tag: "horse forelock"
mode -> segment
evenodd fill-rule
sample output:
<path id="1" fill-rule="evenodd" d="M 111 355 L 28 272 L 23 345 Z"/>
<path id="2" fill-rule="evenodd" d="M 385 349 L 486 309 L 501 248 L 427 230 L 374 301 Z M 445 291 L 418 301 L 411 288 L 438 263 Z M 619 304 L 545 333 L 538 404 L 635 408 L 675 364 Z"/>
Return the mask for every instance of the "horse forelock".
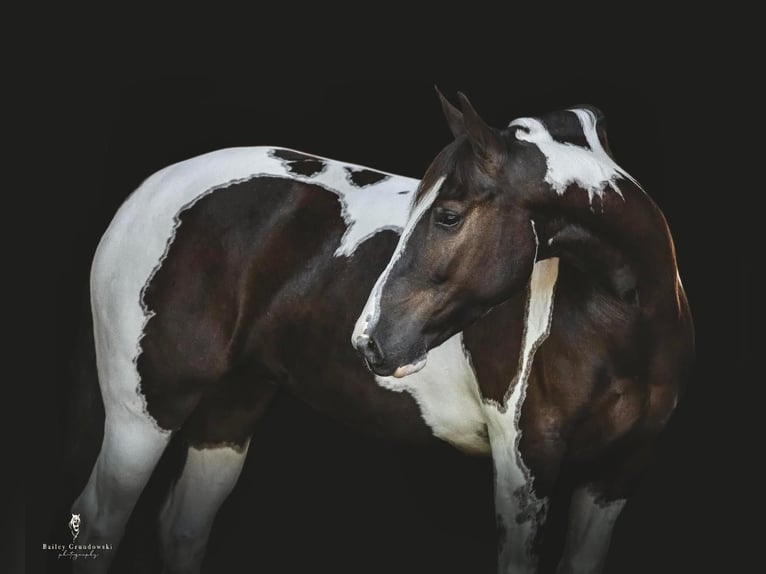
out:
<path id="1" fill-rule="evenodd" d="M 430 164 L 420 182 L 412 200 L 411 210 L 415 210 L 424 197 L 434 186 L 440 177 L 442 177 L 450 170 L 454 163 L 454 143 L 441 150 Z"/>
<path id="2" fill-rule="evenodd" d="M 441 186 L 441 192 L 471 189 L 475 183 L 478 164 L 468 141 L 465 137 L 460 137 L 442 150 L 438 154 L 429 166 L 420 183 L 413 198 L 412 211 L 416 208 L 427 194 L 437 183 L 441 179 L 455 183 L 455 186 Z"/>

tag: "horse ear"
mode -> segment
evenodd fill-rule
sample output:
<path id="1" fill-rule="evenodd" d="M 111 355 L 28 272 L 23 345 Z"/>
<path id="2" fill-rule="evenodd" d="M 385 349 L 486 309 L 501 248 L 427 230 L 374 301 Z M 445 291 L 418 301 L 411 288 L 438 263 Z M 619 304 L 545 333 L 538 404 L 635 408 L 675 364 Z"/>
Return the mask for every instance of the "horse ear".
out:
<path id="1" fill-rule="evenodd" d="M 486 166 L 490 168 L 497 168 L 502 162 L 504 155 L 505 147 L 499 135 L 489 126 L 484 121 L 475 110 L 466 96 L 462 92 L 458 92 L 462 114 L 464 128 L 475 154 L 484 161 Z"/>
<path id="2" fill-rule="evenodd" d="M 445 98 L 436 85 L 434 87 L 441 103 L 442 108 L 450 130 L 455 138 L 456 138 L 466 133 L 463 121 L 463 114 Z"/>

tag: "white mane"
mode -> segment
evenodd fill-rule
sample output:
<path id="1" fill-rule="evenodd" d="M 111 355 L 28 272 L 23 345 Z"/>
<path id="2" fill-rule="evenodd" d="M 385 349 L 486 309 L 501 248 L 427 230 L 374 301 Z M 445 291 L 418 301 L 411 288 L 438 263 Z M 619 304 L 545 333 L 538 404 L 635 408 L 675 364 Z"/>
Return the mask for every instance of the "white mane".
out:
<path id="1" fill-rule="evenodd" d="M 563 195 L 569 185 L 576 184 L 586 190 L 591 204 L 595 195 L 602 199 L 607 189 L 610 189 L 625 199 L 616 181 L 622 178 L 628 179 L 640 188 L 638 182 L 613 161 L 601 145 L 596 128 L 597 119 L 591 110 L 579 108 L 569 110 L 577 116 L 590 149 L 570 143 L 563 143 L 555 140 L 540 120 L 532 118 L 520 118 L 510 122 L 509 127 L 516 126 L 523 128 L 515 135 L 518 139 L 534 143 L 545 156 L 547 165 L 545 180 L 558 195 Z"/>

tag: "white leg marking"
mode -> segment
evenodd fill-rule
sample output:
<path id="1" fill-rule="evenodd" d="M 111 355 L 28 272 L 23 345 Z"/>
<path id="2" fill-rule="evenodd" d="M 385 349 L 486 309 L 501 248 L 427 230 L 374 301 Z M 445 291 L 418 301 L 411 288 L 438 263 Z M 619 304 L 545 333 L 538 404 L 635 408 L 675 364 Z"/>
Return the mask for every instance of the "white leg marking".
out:
<path id="1" fill-rule="evenodd" d="M 375 283 L 367 302 L 355 325 L 351 340 L 354 345 L 358 339 L 366 337 L 368 332 L 377 322 L 380 310 L 380 300 L 383 288 L 393 267 L 402 255 L 411 234 L 419 221 L 435 200 L 445 177 L 440 177 L 435 183 L 431 189 L 426 192 L 411 214 L 406 226 L 400 237 L 396 248 L 388 264 Z M 426 365 L 423 363 L 420 368 Z"/>
<path id="2" fill-rule="evenodd" d="M 530 473 L 522 458 L 519 449 L 521 434 L 519 422 L 529 374 L 536 350 L 549 333 L 553 309 L 554 290 L 558 274 L 558 258 L 551 258 L 536 263 L 531 276 L 525 323 L 525 328 L 519 370 L 503 405 L 488 400 L 485 404 L 485 414 L 495 472 L 495 509 L 504 531 L 499 562 L 499 571 L 503 573 L 532 573 L 536 571 L 536 559 L 531 552 L 535 536 L 539 527 L 545 519 L 547 500 L 536 498 Z"/>
<path id="3" fill-rule="evenodd" d="M 622 499 L 604 503 L 599 502 L 592 491 L 587 488 L 580 488 L 573 493 L 570 510 L 569 528 L 563 556 L 557 570 L 557 574 L 597 574 L 602 571 L 607 555 L 614 525 L 626 501 Z"/>
<path id="4" fill-rule="evenodd" d="M 247 451 L 247 444 L 241 451 L 230 447 L 206 449 L 189 448 L 186 463 L 179 479 L 169 493 L 161 512 L 160 523 L 160 532 L 166 572 L 199 572 L 209 536 L 216 513 L 235 485 L 245 462 Z"/>
<path id="5" fill-rule="evenodd" d="M 501 529 L 499 567 L 499 573 L 516 574 L 534 573 L 536 569 L 536 559 L 530 552 L 539 525 L 537 520 L 539 512 L 544 510 L 544 501 L 538 501 L 531 492 L 526 490 L 529 485 L 528 480 L 520 464 L 516 446 L 517 433 L 506 425 L 489 423 L 488 428 L 495 475 L 495 510 Z"/>
<path id="6" fill-rule="evenodd" d="M 77 543 L 86 544 L 110 543 L 116 548 L 123 534 L 126 523 L 138 498 L 150 476 L 170 437 L 168 433 L 158 431 L 153 421 L 144 416 L 122 408 L 107 408 L 103 442 L 98 458 L 85 488 L 72 507 L 72 513 L 81 513 L 81 528 Z M 115 552 L 107 552 L 96 560 L 75 562 L 75 566 L 89 572 L 106 572 Z"/>

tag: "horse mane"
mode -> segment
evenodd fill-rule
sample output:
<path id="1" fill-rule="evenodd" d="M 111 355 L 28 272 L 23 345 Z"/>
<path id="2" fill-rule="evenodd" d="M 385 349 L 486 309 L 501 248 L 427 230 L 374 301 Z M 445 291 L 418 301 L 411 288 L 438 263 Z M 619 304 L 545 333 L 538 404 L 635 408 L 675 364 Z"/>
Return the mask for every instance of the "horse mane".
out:
<path id="1" fill-rule="evenodd" d="M 582 124 L 573 112 L 575 110 L 585 110 L 593 114 L 593 125 L 600 143 L 609 156 L 614 158 L 607 140 L 606 115 L 598 108 L 589 104 L 578 104 L 567 109 L 550 112 L 533 117 L 541 122 L 556 141 L 575 145 L 590 149 Z"/>
<path id="2" fill-rule="evenodd" d="M 514 120 L 504 132 L 512 137 L 517 129 L 524 129 L 524 120 L 535 120 L 540 122 L 554 140 L 559 143 L 590 149 L 584 127 L 574 110 L 587 110 L 593 117 L 593 128 L 603 149 L 610 158 L 615 159 L 607 142 L 605 116 L 601 110 L 591 105 L 578 105 L 566 110 L 559 110 L 536 116 L 523 117 Z M 429 189 L 435 184 L 439 177 L 449 176 L 459 185 L 471 184 L 476 174 L 466 156 L 472 152 L 465 136 L 459 136 L 450 144 L 441 150 L 426 171 L 414 195 L 412 207 L 416 206 Z"/>

